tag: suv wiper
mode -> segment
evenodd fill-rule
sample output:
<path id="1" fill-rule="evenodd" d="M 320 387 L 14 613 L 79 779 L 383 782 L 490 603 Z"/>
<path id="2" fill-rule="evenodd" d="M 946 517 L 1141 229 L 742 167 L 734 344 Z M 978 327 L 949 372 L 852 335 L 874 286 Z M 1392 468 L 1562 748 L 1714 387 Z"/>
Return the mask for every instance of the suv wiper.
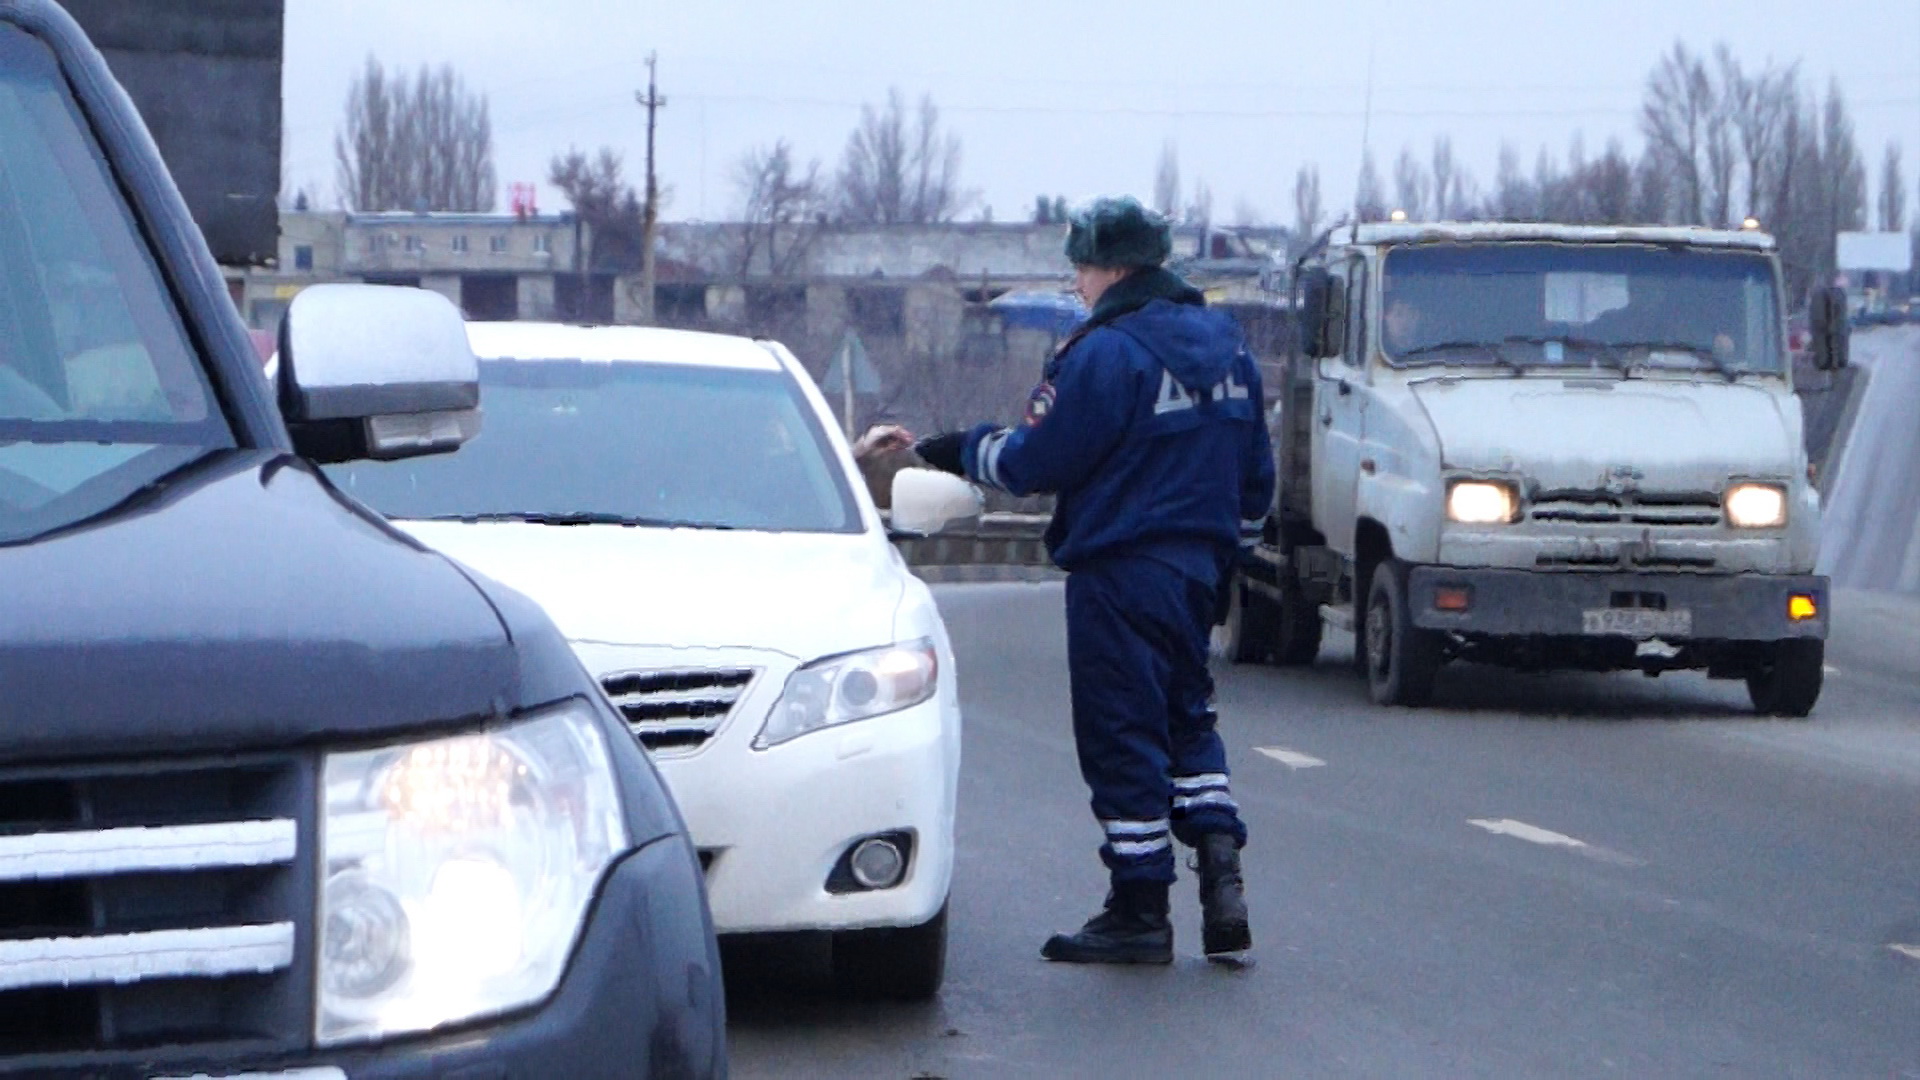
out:
<path id="1" fill-rule="evenodd" d="M 1498 363 L 1508 368 L 1517 376 L 1525 375 L 1525 365 L 1507 355 L 1502 347 L 1503 343 L 1462 340 L 1433 343 L 1403 350 L 1392 355 L 1397 360 L 1406 360 L 1448 351 L 1467 350 L 1478 350 Z"/>
<path id="2" fill-rule="evenodd" d="M 671 520 L 597 512 L 497 512 L 431 515 L 417 520 L 471 523 L 496 522 L 519 522 L 555 526 L 614 525 L 628 527 L 683 528 L 731 531 L 735 526 L 718 523 Z"/>
<path id="3" fill-rule="evenodd" d="M 1649 352 L 1680 352 L 1704 361 L 1731 383 L 1737 382 L 1741 373 L 1728 365 L 1722 357 L 1711 348 L 1688 342 L 1634 342 L 1628 347 L 1647 350 Z"/>

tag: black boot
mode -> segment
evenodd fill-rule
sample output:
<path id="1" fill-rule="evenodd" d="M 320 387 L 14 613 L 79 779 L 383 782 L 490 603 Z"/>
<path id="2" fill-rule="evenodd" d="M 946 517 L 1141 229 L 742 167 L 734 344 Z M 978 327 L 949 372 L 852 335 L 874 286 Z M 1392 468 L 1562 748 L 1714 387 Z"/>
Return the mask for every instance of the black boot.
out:
<path id="1" fill-rule="evenodd" d="M 1172 931 L 1168 915 L 1168 884 L 1156 882 L 1118 884 L 1110 891 L 1104 910 L 1094 916 L 1076 933 L 1055 935 L 1046 942 L 1041 953 L 1046 960 L 1072 963 L 1167 964 L 1173 960 Z"/>
<path id="2" fill-rule="evenodd" d="M 1252 945 L 1239 852 L 1234 837 L 1226 834 L 1209 834 L 1203 838 L 1199 848 L 1197 864 L 1203 919 L 1203 943 L 1205 953 L 1210 957 L 1246 952 Z"/>

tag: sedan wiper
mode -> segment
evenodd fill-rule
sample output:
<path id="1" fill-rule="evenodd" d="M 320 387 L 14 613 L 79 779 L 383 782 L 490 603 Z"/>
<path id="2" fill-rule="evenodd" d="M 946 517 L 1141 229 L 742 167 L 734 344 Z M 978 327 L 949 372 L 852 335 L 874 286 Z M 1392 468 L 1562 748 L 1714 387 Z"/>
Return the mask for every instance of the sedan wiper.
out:
<path id="1" fill-rule="evenodd" d="M 1526 370 L 1525 365 L 1507 355 L 1500 343 L 1472 340 L 1460 340 L 1427 344 L 1404 350 L 1394 354 L 1395 360 L 1406 360 L 1446 352 L 1462 350 L 1475 350 L 1485 354 L 1498 363 L 1508 368 L 1517 376 L 1524 375 Z"/>
<path id="2" fill-rule="evenodd" d="M 556 526 L 611 525 L 630 527 L 705 529 L 729 531 L 736 527 L 727 524 L 652 518 L 600 512 L 494 512 L 434 515 L 415 520 L 473 523 L 496 522 L 518 522 Z"/>

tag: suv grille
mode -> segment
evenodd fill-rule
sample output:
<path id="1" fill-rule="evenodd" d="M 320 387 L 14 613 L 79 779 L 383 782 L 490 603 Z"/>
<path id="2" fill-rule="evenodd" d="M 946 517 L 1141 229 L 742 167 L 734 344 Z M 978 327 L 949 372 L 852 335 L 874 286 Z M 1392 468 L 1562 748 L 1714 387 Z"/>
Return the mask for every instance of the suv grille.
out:
<path id="1" fill-rule="evenodd" d="M 657 750 L 693 750 L 709 740 L 731 714 L 760 671 L 753 668 L 654 670 L 611 674 L 601 678 L 603 688 L 615 706 L 622 712 L 631 730 L 647 748 Z"/>
<path id="2" fill-rule="evenodd" d="M 86 1054 L 207 1043 L 262 1048 L 300 1045 L 310 1030 L 311 995 L 304 956 L 311 921 L 312 875 L 304 857 L 314 798 L 309 771 L 296 762 L 271 761 L 0 773 L 0 1018 L 0 1057 Z"/>

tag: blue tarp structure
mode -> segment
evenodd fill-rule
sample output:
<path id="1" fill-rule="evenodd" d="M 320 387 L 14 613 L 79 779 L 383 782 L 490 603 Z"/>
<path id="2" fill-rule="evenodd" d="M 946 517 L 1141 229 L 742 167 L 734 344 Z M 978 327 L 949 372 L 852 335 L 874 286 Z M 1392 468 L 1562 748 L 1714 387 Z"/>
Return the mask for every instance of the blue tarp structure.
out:
<path id="1" fill-rule="evenodd" d="M 1046 291 L 1008 292 L 991 301 L 988 306 L 1002 318 L 1007 328 L 1037 329 L 1064 336 L 1086 319 L 1088 313 L 1077 297 L 1068 292 Z"/>

